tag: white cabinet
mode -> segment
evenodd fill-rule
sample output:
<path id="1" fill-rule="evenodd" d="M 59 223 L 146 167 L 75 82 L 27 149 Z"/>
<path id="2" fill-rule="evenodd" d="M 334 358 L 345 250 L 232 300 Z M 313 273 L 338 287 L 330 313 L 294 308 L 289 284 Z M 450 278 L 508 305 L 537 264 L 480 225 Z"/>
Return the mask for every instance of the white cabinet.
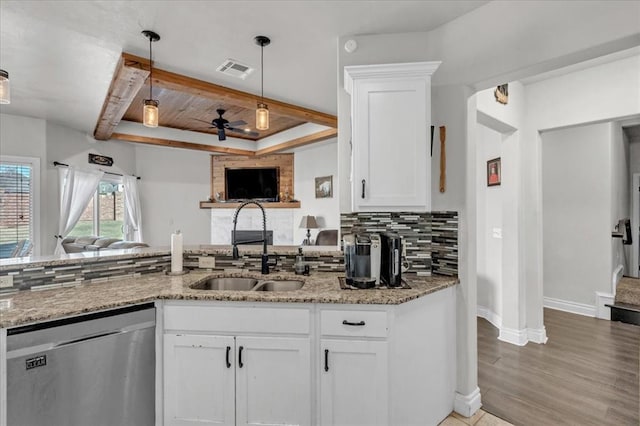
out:
<path id="1" fill-rule="evenodd" d="M 431 103 L 430 79 L 441 62 L 423 62 L 419 63 L 349 66 L 344 69 L 345 89 L 351 96 L 352 144 L 352 208 L 353 212 L 364 211 L 429 211 L 431 206 L 431 172 L 430 149 Z"/>
<path id="2" fill-rule="evenodd" d="M 320 349 L 321 355 L 319 423 L 323 425 L 385 425 L 389 423 L 389 402 L 388 398 L 389 384 L 388 349 L 388 314 L 386 310 L 350 309 L 336 309 L 320 309 Z"/>
<path id="3" fill-rule="evenodd" d="M 164 395 L 165 425 L 233 425 L 235 421 L 235 362 L 235 344 L 233 336 L 182 335 L 166 334 L 164 338 Z"/>
<path id="4" fill-rule="evenodd" d="M 364 341 L 321 339 L 321 351 L 323 355 L 323 366 L 320 377 L 320 425 L 388 425 L 388 367 L 387 342 L 381 341 Z"/>
<path id="5" fill-rule="evenodd" d="M 311 414 L 311 399 L 310 342 L 308 338 L 248 337 L 236 337 L 236 347 L 238 351 L 242 350 L 242 367 L 238 362 L 236 372 L 236 425 L 293 425 L 310 424 Z"/>
<path id="6" fill-rule="evenodd" d="M 312 416 L 311 399 L 311 341 L 308 330 L 310 312 L 304 309 L 236 308 L 225 306 L 210 306 L 193 302 L 193 307 L 179 302 L 164 308 L 164 418 L 164 425 L 310 425 Z M 261 335 L 264 333 L 288 334 L 283 336 Z M 294 319 L 292 323 L 281 322 L 284 319 Z M 215 333 L 233 333 L 233 335 L 219 335 Z M 270 328 L 270 333 L 263 330 Z"/>

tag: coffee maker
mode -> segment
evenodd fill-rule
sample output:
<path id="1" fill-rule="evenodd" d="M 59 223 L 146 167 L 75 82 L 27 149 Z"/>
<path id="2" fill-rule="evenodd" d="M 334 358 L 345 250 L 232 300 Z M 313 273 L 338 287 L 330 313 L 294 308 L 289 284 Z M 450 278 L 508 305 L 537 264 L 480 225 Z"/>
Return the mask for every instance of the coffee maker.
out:
<path id="1" fill-rule="evenodd" d="M 402 287 L 401 277 L 402 263 L 402 238 L 397 234 L 388 232 L 380 234 L 381 248 L 381 266 L 380 275 L 381 283 L 389 287 Z"/>
<path id="2" fill-rule="evenodd" d="M 343 244 L 345 260 L 345 277 L 348 285 L 359 288 L 371 288 L 380 284 L 380 270 L 381 254 L 380 250 L 381 246 L 379 236 L 375 234 L 371 235 L 359 234 L 348 234 L 343 236 Z"/>

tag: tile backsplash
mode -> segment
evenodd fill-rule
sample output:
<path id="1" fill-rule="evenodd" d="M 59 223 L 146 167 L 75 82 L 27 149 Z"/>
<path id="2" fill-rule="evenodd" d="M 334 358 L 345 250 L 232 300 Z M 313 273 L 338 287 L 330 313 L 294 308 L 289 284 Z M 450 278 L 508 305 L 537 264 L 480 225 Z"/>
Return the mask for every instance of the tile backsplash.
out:
<path id="1" fill-rule="evenodd" d="M 406 248 L 407 259 L 412 264 L 408 273 L 414 273 L 420 276 L 437 275 L 458 275 L 458 212 L 432 212 L 424 213 L 402 212 L 368 212 L 366 213 L 347 213 L 341 214 L 341 235 L 352 233 L 369 233 L 394 232 L 400 235 Z"/>

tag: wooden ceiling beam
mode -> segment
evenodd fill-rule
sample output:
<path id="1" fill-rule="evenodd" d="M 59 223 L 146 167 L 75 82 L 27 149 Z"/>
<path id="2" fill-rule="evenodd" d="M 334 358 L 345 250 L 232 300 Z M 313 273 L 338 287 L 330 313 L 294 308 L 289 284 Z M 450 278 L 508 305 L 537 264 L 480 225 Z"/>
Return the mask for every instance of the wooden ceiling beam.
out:
<path id="1" fill-rule="evenodd" d="M 322 141 L 337 136 L 337 129 L 332 128 L 301 137 L 282 143 L 258 150 L 255 153 L 256 156 L 274 153 Z"/>
<path id="2" fill-rule="evenodd" d="M 147 144 L 153 145 L 195 150 L 227 154 L 250 156 L 255 156 L 255 151 L 247 150 L 195 143 L 173 140 L 135 135 L 131 134 L 113 133 L 111 139 L 129 142 Z"/>
<path id="3" fill-rule="evenodd" d="M 149 71 L 143 67 L 131 66 L 127 65 L 126 57 L 123 55 L 119 60 L 117 65 L 106 97 L 98 121 L 94 130 L 94 138 L 98 140 L 108 140 L 118 124 L 131 104 L 136 95 L 143 86 L 145 81 L 149 75 Z"/>
<path id="4" fill-rule="evenodd" d="M 153 84 L 158 87 L 173 90 L 216 101 L 227 101 L 246 108 L 255 109 L 260 97 L 254 94 L 234 89 L 167 71 L 157 68 L 153 68 Z M 336 116 L 268 98 L 263 99 L 272 113 L 330 127 L 337 128 L 337 120 Z M 148 60 L 131 54 L 123 53 L 123 59 L 129 64 L 148 69 L 150 64 Z"/>

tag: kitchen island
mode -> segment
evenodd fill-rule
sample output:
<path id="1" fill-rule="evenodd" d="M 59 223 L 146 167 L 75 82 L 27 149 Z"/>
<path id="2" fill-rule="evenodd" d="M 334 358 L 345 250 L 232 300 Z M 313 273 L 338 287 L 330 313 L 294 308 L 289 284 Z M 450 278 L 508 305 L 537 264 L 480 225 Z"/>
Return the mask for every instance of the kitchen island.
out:
<path id="1" fill-rule="evenodd" d="M 200 424 L 205 421 L 227 424 L 418 424 L 437 424 L 453 410 L 455 375 L 455 277 L 406 277 L 411 289 L 344 290 L 339 287 L 338 273 L 316 272 L 307 277 L 279 271 L 268 275 L 242 270 L 219 272 L 194 269 L 186 275 L 174 276 L 158 273 L 102 279 L 97 281 L 38 291 L 21 291 L 11 294 L 13 308 L 0 311 L 0 402 L 6 405 L 6 330 L 16 327 L 144 303 L 154 302 L 156 310 L 156 424 Z M 304 284 L 300 290 L 279 292 L 211 290 L 197 290 L 190 287 L 208 278 L 225 276 L 275 280 L 301 280 Z M 199 253 L 225 255 L 224 248 L 209 249 Z"/>

